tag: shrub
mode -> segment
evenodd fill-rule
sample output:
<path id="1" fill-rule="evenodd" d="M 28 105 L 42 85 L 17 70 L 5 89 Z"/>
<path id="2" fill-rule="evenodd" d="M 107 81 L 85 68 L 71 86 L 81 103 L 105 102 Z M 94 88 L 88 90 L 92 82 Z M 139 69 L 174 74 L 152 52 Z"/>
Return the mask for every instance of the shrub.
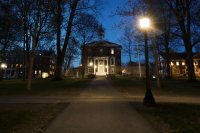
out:
<path id="1" fill-rule="evenodd" d="M 109 79 L 113 79 L 117 77 L 113 74 L 108 74 L 107 77 Z"/>
<path id="2" fill-rule="evenodd" d="M 96 77 L 96 75 L 92 74 L 87 75 L 87 77 L 91 79 L 97 78 Z"/>

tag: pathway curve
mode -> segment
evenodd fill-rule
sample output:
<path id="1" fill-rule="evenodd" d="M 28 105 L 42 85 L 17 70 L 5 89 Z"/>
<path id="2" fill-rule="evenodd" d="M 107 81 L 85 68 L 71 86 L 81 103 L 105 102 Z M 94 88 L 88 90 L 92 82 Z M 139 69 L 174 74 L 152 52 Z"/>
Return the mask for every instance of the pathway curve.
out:
<path id="1" fill-rule="evenodd" d="M 47 129 L 45 133 L 155 133 L 154 129 L 152 129 L 151 125 L 147 122 L 130 106 L 128 102 L 122 101 L 110 101 L 102 100 L 104 101 L 93 100 L 91 99 L 102 99 L 117 98 L 122 99 L 122 96 L 111 86 L 107 80 L 100 78 L 101 79 L 96 79 L 92 81 L 89 87 L 81 94 L 79 98 L 82 99 L 86 97 L 92 100 L 82 102 L 79 101 L 73 102 L 57 117 Z"/>

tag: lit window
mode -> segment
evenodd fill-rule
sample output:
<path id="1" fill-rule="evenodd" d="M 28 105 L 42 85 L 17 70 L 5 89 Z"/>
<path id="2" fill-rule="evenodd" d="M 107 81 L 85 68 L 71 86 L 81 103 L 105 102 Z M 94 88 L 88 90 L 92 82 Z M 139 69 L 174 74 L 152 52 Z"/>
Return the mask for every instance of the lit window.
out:
<path id="1" fill-rule="evenodd" d="M 185 62 L 182 62 L 183 67 L 185 64 Z"/>
<path id="2" fill-rule="evenodd" d="M 91 61 L 89 65 L 92 66 L 93 64 Z"/>
<path id="3" fill-rule="evenodd" d="M 172 61 L 170 65 L 173 66 L 174 65 Z"/>
<path id="4" fill-rule="evenodd" d="M 89 66 L 93 66 L 93 63 L 92 58 L 89 58 L 88 62 L 89 64 L 88 63 Z"/>
<path id="5" fill-rule="evenodd" d="M 42 78 L 46 78 L 49 77 L 49 74 L 45 72 L 42 73 Z"/>
<path id="6" fill-rule="evenodd" d="M 111 49 L 111 54 L 114 54 L 114 49 Z"/>
<path id="7" fill-rule="evenodd" d="M 198 62 L 196 61 L 195 60 L 194 65 L 198 65 Z"/>
<path id="8" fill-rule="evenodd" d="M 35 74 L 37 74 L 37 71 L 35 69 Z"/>
<path id="9" fill-rule="evenodd" d="M 16 67 L 18 67 L 18 64 L 16 64 Z"/>
<path id="10" fill-rule="evenodd" d="M 103 49 L 101 47 L 100 52 L 103 52 Z"/>
<path id="11" fill-rule="evenodd" d="M 179 66 L 179 62 L 176 62 L 176 65 Z"/>
<path id="12" fill-rule="evenodd" d="M 39 74 L 41 74 L 41 70 L 39 70 Z"/>
<path id="13" fill-rule="evenodd" d="M 20 69 L 22 66 L 22 64 L 20 64 Z"/>

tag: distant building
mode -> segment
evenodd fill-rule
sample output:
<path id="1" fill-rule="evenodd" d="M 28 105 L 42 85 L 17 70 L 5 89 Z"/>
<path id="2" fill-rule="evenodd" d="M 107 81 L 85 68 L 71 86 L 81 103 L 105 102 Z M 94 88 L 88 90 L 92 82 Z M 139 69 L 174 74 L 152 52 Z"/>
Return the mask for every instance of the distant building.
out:
<path id="1" fill-rule="evenodd" d="M 145 78 L 146 76 L 145 69 L 146 71 L 145 67 L 145 64 L 143 63 L 142 62 L 139 67 L 139 64 L 136 62 L 132 62 L 127 64 L 122 68 L 122 75 L 131 77 L 136 78 Z M 153 63 L 150 63 L 149 66 L 150 72 L 150 76 L 151 78 L 155 78 L 155 67 Z"/>
<path id="2" fill-rule="evenodd" d="M 145 65 L 143 64 L 139 65 L 141 66 L 139 67 L 138 63 L 134 62 L 132 62 L 127 64 L 123 67 L 122 71 L 122 75 L 127 76 L 125 75 L 137 78 L 144 78 L 145 76 Z"/>
<path id="3" fill-rule="evenodd" d="M 187 68 L 185 60 L 186 56 L 186 54 L 184 53 L 170 53 L 169 60 L 170 58 L 170 75 L 174 78 L 187 78 L 188 74 L 187 76 Z M 195 74 L 197 78 L 200 78 L 200 53 L 194 53 L 193 60 L 194 64 L 194 68 Z M 163 58 L 161 62 L 162 73 L 165 75 L 166 75 L 166 55 L 164 54 L 162 54 L 162 58 Z"/>
<path id="4" fill-rule="evenodd" d="M 81 65 L 83 70 L 82 71 L 84 75 L 94 74 L 98 76 L 102 76 L 110 74 L 121 74 L 121 45 L 120 45 L 110 42 L 103 40 L 99 41 L 95 41 L 84 45 L 82 45 L 82 63 Z"/>
<path id="5" fill-rule="evenodd" d="M 41 50 L 43 51 L 37 50 L 35 55 L 33 67 L 33 74 L 32 72 L 33 78 L 44 78 L 51 77 L 54 75 L 55 63 L 55 55 L 53 51 Z M 6 53 L 6 55 L 4 63 L 6 63 L 7 67 L 7 68 L 3 70 L 3 77 L 6 78 L 20 78 L 23 76 L 24 70 L 24 66 L 23 61 L 24 57 L 23 52 L 21 49 L 16 49 L 18 50 L 13 50 Z"/>

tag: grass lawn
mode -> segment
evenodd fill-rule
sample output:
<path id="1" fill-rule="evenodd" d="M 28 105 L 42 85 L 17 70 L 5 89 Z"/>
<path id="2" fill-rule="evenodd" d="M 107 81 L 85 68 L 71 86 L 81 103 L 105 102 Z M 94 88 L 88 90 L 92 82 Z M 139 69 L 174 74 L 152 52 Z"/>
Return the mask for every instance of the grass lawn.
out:
<path id="1" fill-rule="evenodd" d="M 62 111 L 68 104 L 0 104 L 0 133 L 43 133 L 44 131 L 47 127 L 50 122 L 56 117 L 58 113 Z"/>
<path id="2" fill-rule="evenodd" d="M 195 82 L 191 83 L 186 80 L 162 80 L 162 88 L 160 89 L 156 89 L 156 81 L 154 80 L 152 81 L 151 82 L 151 88 L 154 94 L 154 95 L 161 96 L 163 95 L 168 96 L 200 96 L 200 81 Z M 118 89 L 121 93 L 125 94 L 136 95 L 144 95 L 145 91 L 145 80 L 139 80 L 128 78 L 117 78 L 110 80 L 113 86 Z"/>
<path id="3" fill-rule="evenodd" d="M 88 79 L 67 79 L 60 81 L 52 81 L 49 79 L 34 79 L 32 82 L 32 90 L 28 91 L 26 89 L 26 84 L 24 81 L 20 80 L 8 80 L 0 81 L 0 96 L 16 96 L 20 95 L 31 96 L 75 96 L 79 94 L 80 94 L 80 92 L 84 90 L 85 87 L 89 84 L 90 80 Z"/>
<path id="4" fill-rule="evenodd" d="M 133 103 L 134 108 L 145 118 L 148 120 L 159 133 L 200 133 L 200 105 L 184 104 L 169 104 L 163 103 L 159 104 L 155 107 L 145 107 L 141 105 L 136 105 Z"/>

